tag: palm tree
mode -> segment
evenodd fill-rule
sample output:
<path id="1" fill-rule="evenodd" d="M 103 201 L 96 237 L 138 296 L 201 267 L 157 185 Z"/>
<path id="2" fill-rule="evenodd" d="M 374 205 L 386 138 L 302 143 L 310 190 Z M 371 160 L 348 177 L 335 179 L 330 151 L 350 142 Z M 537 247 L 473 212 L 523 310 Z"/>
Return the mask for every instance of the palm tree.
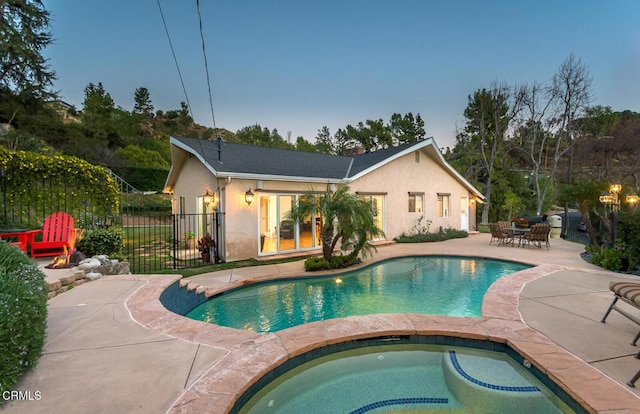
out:
<path id="1" fill-rule="evenodd" d="M 341 250 L 353 249 L 348 255 L 345 264 L 349 265 L 354 263 L 361 252 L 366 253 L 375 247 L 369 243 L 369 239 L 384 233 L 378 228 L 373 218 L 373 208 L 368 201 L 360 199 L 356 194 L 350 193 L 348 186 L 342 185 L 334 192 L 328 191 L 320 195 L 310 192 L 300 197 L 297 204 L 290 213 L 292 219 L 298 221 L 305 217 L 320 215 L 322 219 L 321 238 L 324 258 L 330 263 L 333 256 L 333 252 L 338 243 L 341 242 Z"/>

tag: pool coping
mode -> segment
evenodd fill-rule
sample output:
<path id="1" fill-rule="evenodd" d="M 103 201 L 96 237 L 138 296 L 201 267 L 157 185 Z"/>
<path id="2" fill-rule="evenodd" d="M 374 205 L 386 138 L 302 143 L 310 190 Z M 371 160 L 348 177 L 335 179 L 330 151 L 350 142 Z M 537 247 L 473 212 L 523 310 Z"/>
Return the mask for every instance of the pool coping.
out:
<path id="1" fill-rule="evenodd" d="M 181 279 L 180 275 L 154 275 L 150 277 L 123 276 L 147 281 L 125 303 L 132 317 L 137 323 L 172 337 L 224 350 L 226 354 L 183 391 L 168 412 L 173 413 L 228 412 L 239 397 L 256 381 L 275 367 L 291 358 L 317 348 L 346 341 L 382 336 L 405 335 L 439 335 L 491 341 L 508 345 L 547 375 L 562 389 L 590 412 L 617 411 L 640 411 L 640 399 L 595 368 L 554 343 L 542 334 L 527 326 L 518 309 L 519 295 L 526 283 L 568 268 L 557 264 L 543 264 L 504 277 L 492 284 L 483 301 L 481 318 L 466 318 L 410 314 L 384 314 L 357 316 L 311 323 L 272 333 L 256 333 L 229 328 L 189 319 L 169 311 L 160 303 L 159 296 L 170 285 Z M 291 277 L 290 273 L 247 279 L 251 282 Z M 209 291 L 203 286 L 198 286 L 200 292 L 211 295 L 216 289 Z M 234 281 L 225 285 L 231 287 L 243 282 Z M 186 285 L 189 281 L 182 279 L 181 283 Z"/>

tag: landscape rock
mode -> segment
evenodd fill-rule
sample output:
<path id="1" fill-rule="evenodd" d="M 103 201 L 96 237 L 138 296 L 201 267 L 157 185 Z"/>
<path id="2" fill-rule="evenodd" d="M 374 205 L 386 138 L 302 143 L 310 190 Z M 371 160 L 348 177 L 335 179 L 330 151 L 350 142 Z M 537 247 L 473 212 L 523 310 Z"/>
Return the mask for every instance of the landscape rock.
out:
<path id="1" fill-rule="evenodd" d="M 89 270 L 93 269 L 102 265 L 102 264 L 99 260 L 94 258 L 89 258 L 91 259 L 86 259 L 80 262 L 78 266 L 79 269 L 84 270 Z"/>
<path id="2" fill-rule="evenodd" d="M 61 288 L 61 282 L 58 280 L 52 282 L 48 282 L 48 291 L 50 292 L 54 292 L 59 289 Z"/>
<path id="3" fill-rule="evenodd" d="M 101 278 L 103 275 L 101 273 L 93 272 L 88 272 L 90 273 L 86 273 L 85 278 L 92 281 Z"/>
<path id="4" fill-rule="evenodd" d="M 118 262 L 120 263 L 102 265 L 91 270 L 93 271 L 102 273 L 104 275 L 117 275 L 130 274 L 130 267 L 128 262 Z"/>

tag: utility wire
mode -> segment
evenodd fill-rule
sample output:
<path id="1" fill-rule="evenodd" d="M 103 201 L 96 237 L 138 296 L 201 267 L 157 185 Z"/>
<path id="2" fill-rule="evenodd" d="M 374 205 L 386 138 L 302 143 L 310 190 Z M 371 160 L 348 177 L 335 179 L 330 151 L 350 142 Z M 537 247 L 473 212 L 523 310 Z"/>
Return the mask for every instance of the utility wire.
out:
<path id="1" fill-rule="evenodd" d="M 208 64 L 206 52 L 205 43 L 203 32 L 202 20 L 200 10 L 200 1 L 196 0 L 197 10 L 199 22 L 200 35 L 202 43 L 202 48 L 204 59 L 206 75 L 208 90 L 209 101 L 210 105 L 214 131 L 217 129 L 216 124 L 213 105 L 210 80 Z"/>
<path id="2" fill-rule="evenodd" d="M 160 2 L 160 0 L 157 0 L 158 7 L 160 12 L 165 31 L 167 36 L 170 47 L 173 57 L 178 73 L 179 77 L 185 97 L 188 107 L 189 112 L 192 119 L 194 119 L 192 109 L 184 83 L 182 75 L 180 70 L 175 52 L 172 43 L 166 23 L 165 19 Z"/>

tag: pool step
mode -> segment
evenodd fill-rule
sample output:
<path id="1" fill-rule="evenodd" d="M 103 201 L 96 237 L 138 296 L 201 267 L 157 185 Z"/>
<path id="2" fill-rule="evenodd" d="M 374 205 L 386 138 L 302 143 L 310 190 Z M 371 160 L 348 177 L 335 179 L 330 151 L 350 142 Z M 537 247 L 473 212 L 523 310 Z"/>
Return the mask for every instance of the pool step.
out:
<path id="1" fill-rule="evenodd" d="M 469 354 L 460 354 L 452 351 L 443 354 L 443 369 L 444 377 L 450 391 L 463 406 L 474 408 L 474 412 L 483 413 L 511 412 L 536 414 L 557 412 L 557 409 L 536 386 L 532 384 L 519 374 L 514 367 L 504 360 L 488 358 Z"/>

